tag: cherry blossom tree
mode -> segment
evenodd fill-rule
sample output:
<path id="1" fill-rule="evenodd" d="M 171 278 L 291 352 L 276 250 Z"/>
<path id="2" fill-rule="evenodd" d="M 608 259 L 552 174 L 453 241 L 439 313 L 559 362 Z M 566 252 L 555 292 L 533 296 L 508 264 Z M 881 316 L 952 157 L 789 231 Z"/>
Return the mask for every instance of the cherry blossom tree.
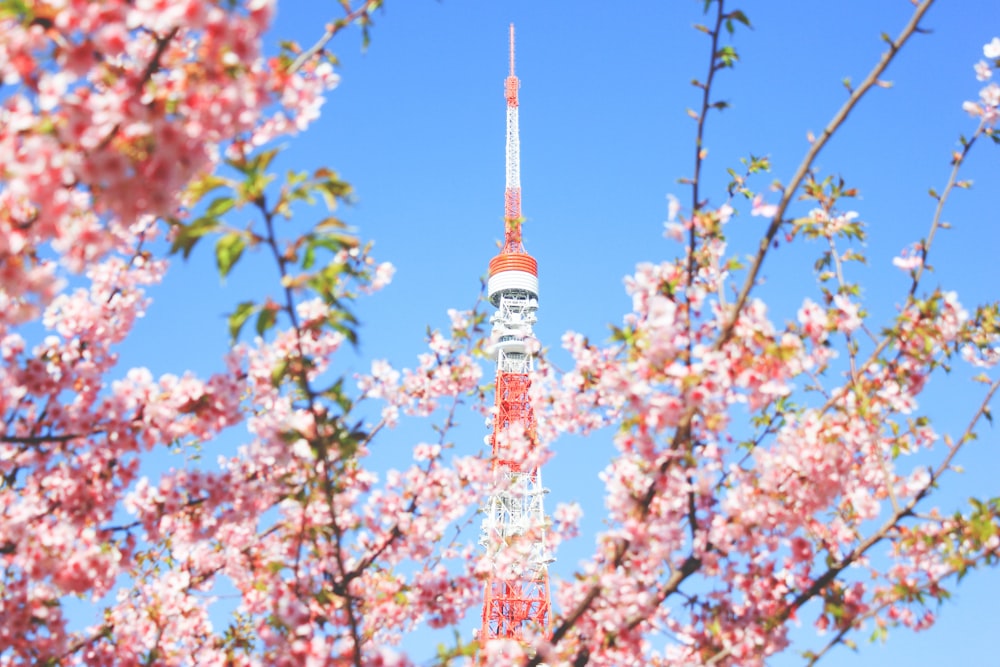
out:
<path id="1" fill-rule="evenodd" d="M 406 656 L 398 642 L 419 628 L 457 628 L 479 609 L 486 563 L 465 525 L 494 480 L 482 455 L 449 446 L 449 433 L 461 405 L 490 403 L 482 391 L 483 309 L 451 310 L 449 330 L 430 332 L 427 351 L 407 370 L 376 361 L 363 378 L 344 376 L 336 361 L 360 335 L 353 306 L 392 278 L 392 270 L 337 216 L 351 188 L 331 169 L 276 175 L 277 140 L 307 129 L 337 78 L 327 44 L 346 27 L 368 28 L 379 1 L 348 2 L 314 45 L 265 54 L 261 43 L 274 13 L 274 0 L 4 0 L 0 5 L 0 417 L 0 664 L 278 664 L 409 665 L 428 656 Z M 771 184 L 768 159 L 749 155 L 721 193 L 705 186 L 707 126 L 724 107 L 715 83 L 740 61 L 730 37 L 752 21 L 725 0 L 707 0 L 705 73 L 694 83 L 701 93 L 692 171 L 670 204 L 665 232 L 683 251 L 674 259 L 639 266 L 626 283 L 633 305 L 603 344 L 569 332 L 563 341 L 575 364 L 563 373 L 544 363 L 533 386 L 540 433 L 510 443 L 544 462 L 557 435 L 612 427 L 616 455 L 603 474 L 607 526 L 576 578 L 556 584 L 554 624 L 524 645 L 481 645 L 463 629 L 435 664 L 755 665 L 786 649 L 794 621 L 826 631 L 808 664 L 835 646 L 897 627 L 926 628 L 953 581 L 1000 556 L 1000 499 L 982 497 L 955 514 L 934 509 L 937 490 L 954 479 L 955 458 L 980 432 L 1000 383 L 1000 304 L 963 304 L 956 293 L 926 285 L 933 251 L 968 154 L 998 140 L 1000 37 L 985 45 L 970 74 L 969 124 L 943 171 L 927 230 L 893 262 L 910 279 L 894 320 L 873 323 L 851 274 L 867 233 L 850 184 L 817 168 L 816 159 L 920 27 L 932 0 L 915 3 L 911 20 L 886 42 L 885 53 L 811 142 L 796 171 Z M 118 350 L 152 302 L 146 294 L 178 261 L 200 261 L 197 245 L 210 245 L 223 278 L 251 251 L 276 269 L 272 291 L 234 305 L 227 319 L 232 344 L 222 371 L 205 378 L 182 368 L 161 376 L 119 364 Z M 817 297 L 804 299 L 794 321 L 777 322 L 758 295 L 762 267 L 778 252 L 816 253 Z M 975 367 L 979 397 L 960 433 L 939 433 L 918 401 L 927 383 L 956 365 Z M 403 417 L 432 421 L 441 439 L 413 443 L 406 460 L 378 473 L 371 456 L 380 438 Z M 742 212 L 767 224 L 748 262 L 727 248 L 727 225 Z M 578 532 L 579 507 L 560 503 L 546 531 L 551 549 Z M 174 468 L 154 475 L 141 467 L 151 455 L 176 453 Z M 239 449 L 221 454 L 211 444 L 236 433 Z M 321 209 L 319 223 L 289 224 Z"/>

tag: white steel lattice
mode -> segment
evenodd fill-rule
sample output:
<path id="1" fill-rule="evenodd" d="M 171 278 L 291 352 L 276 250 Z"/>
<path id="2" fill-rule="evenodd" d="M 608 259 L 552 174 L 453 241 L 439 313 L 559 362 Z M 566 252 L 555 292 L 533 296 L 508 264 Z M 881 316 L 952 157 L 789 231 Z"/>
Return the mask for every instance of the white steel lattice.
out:
<path id="1" fill-rule="evenodd" d="M 518 107 L 507 106 L 507 111 L 506 150 L 506 188 L 509 189 L 520 189 L 519 148 Z"/>
<path id="2" fill-rule="evenodd" d="M 547 581 L 547 566 L 552 560 L 545 546 L 544 533 L 547 524 L 543 500 L 547 491 L 542 485 L 540 470 L 531 463 L 525 468 L 520 463 L 521 458 L 506 450 L 520 437 L 525 452 L 534 446 L 534 423 L 528 403 L 527 388 L 534 365 L 534 337 L 532 325 L 537 321 L 538 300 L 536 292 L 520 289 L 501 290 L 497 303 L 498 308 L 492 317 L 491 347 L 496 360 L 498 393 L 492 432 L 486 439 L 492 443 L 496 489 L 485 503 L 480 543 L 493 560 L 494 576 L 504 580 Z"/>

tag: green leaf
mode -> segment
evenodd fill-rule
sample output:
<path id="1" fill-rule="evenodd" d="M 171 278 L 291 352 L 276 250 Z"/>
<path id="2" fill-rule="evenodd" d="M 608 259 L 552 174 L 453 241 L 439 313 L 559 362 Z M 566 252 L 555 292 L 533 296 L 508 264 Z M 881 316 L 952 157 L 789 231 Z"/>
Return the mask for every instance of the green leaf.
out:
<path id="1" fill-rule="evenodd" d="M 345 182 L 341 181 L 336 173 L 326 168 L 319 168 L 314 174 L 314 178 L 316 179 L 315 188 L 323 198 L 329 210 L 334 210 L 337 205 L 337 200 L 346 198 L 351 192 L 351 186 Z"/>
<path id="2" fill-rule="evenodd" d="M 275 176 L 258 172 L 251 172 L 240 186 L 240 192 L 242 196 L 242 201 L 256 201 L 263 193 L 266 186 L 272 182 Z"/>
<path id="3" fill-rule="evenodd" d="M 206 212 L 206 215 L 214 217 L 219 217 L 232 209 L 235 204 L 235 199 L 232 197 L 219 197 L 214 199 L 209 205 Z"/>
<path id="4" fill-rule="evenodd" d="M 739 59 L 739 56 L 733 47 L 728 45 L 721 48 L 716 54 L 716 56 L 719 60 L 721 64 L 720 67 L 733 67 Z"/>
<path id="5" fill-rule="evenodd" d="M 279 386 L 287 372 L 288 366 L 288 360 L 284 358 L 278 361 L 272 370 L 271 375 L 271 379 L 272 385 L 276 387 Z"/>
<path id="6" fill-rule="evenodd" d="M 32 8 L 23 0 L 6 0 L 0 4 L 0 18 L 17 18 L 27 23 L 33 16 Z"/>
<path id="7" fill-rule="evenodd" d="M 347 225 L 340 220 L 334 217 L 328 217 L 315 224 L 314 229 L 318 230 L 339 229 L 337 230 L 347 229 Z"/>
<path id="8" fill-rule="evenodd" d="M 238 187 L 240 198 L 239 203 L 258 200 L 263 193 L 265 187 L 274 180 L 274 176 L 265 173 L 267 169 L 280 149 L 274 148 L 254 155 L 248 159 L 240 158 L 233 160 L 227 160 L 227 164 L 242 173 L 245 177 Z"/>
<path id="9" fill-rule="evenodd" d="M 297 172 L 289 171 L 286 177 L 286 181 L 289 186 L 296 186 L 303 183 L 308 179 L 308 175 L 306 172 L 302 171 Z"/>
<path id="10" fill-rule="evenodd" d="M 230 232 L 220 238 L 216 245 L 216 254 L 217 266 L 221 277 L 225 278 L 239 259 L 245 247 L 245 240 L 242 234 L 238 232 Z"/>
<path id="11" fill-rule="evenodd" d="M 189 183 L 185 191 L 185 196 L 190 199 L 192 203 L 197 203 L 209 192 L 230 183 L 227 179 L 211 174 L 207 174 Z"/>
<path id="12" fill-rule="evenodd" d="M 317 239 L 317 245 L 325 245 L 327 244 L 322 242 L 331 242 L 340 248 L 354 248 L 359 246 L 359 242 L 358 238 L 351 234 L 347 233 L 326 234 L 323 239 Z"/>
<path id="13" fill-rule="evenodd" d="M 322 393 L 325 397 L 337 403 L 337 404 L 345 414 L 350 411 L 353 405 L 349 397 L 343 391 L 344 378 L 341 377 L 329 388 Z"/>
<path id="14" fill-rule="evenodd" d="M 257 334 L 262 336 L 266 331 L 274 326 L 277 318 L 277 310 L 273 308 L 265 307 L 259 313 L 256 323 L 256 330 Z"/>
<path id="15" fill-rule="evenodd" d="M 244 324 L 257 308 L 256 304 L 251 301 L 246 301 L 238 304 L 236 310 L 229 316 L 228 321 L 229 329 L 232 340 L 234 341 L 238 338 Z"/>
<path id="16" fill-rule="evenodd" d="M 227 161 L 228 164 L 246 175 L 262 172 L 267 169 L 279 151 L 279 148 L 274 148 L 259 153 L 251 157 L 247 160 Z"/>
<path id="17" fill-rule="evenodd" d="M 262 152 L 255 157 L 251 162 L 254 169 L 258 171 L 264 171 L 268 168 L 280 149 L 278 148 L 273 148 Z"/>
<path id="18" fill-rule="evenodd" d="M 752 29 L 752 26 L 748 18 L 745 13 L 741 10 L 735 10 L 729 13 L 729 18 L 733 19 L 739 22 L 745 26 Z"/>
<path id="19" fill-rule="evenodd" d="M 315 249 L 316 247 L 314 243 L 310 242 L 306 246 L 305 250 L 303 254 L 302 267 L 304 270 L 308 270 L 314 265 L 315 259 Z"/>
<path id="20" fill-rule="evenodd" d="M 181 250 L 184 260 L 188 258 L 198 240 L 205 235 L 215 230 L 219 227 L 219 221 L 211 217 L 200 217 L 189 224 L 177 223 L 176 225 L 177 229 L 170 250 L 170 254 L 175 254 Z"/>

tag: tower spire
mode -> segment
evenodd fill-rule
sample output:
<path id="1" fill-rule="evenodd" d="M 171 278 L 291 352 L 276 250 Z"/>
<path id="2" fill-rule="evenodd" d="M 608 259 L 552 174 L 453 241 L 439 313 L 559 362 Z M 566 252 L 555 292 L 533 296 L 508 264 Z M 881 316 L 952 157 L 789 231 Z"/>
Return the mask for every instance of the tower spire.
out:
<path id="1" fill-rule="evenodd" d="M 518 117 L 518 95 L 519 81 L 515 73 L 515 56 L 514 25 L 510 24 L 509 41 L 509 55 L 510 67 L 509 74 L 505 81 L 505 96 L 507 104 L 506 151 L 505 229 L 503 253 L 524 253 L 521 235 L 521 225 L 522 221 L 521 208 L 519 136 Z"/>
<path id="2" fill-rule="evenodd" d="M 512 22 L 509 27 L 509 56 L 510 62 L 509 77 L 515 77 L 515 37 L 514 25 Z"/>
<path id="3" fill-rule="evenodd" d="M 526 437 L 529 452 L 537 446 L 536 423 L 529 396 L 533 367 L 533 331 L 538 305 L 537 261 L 524 250 L 521 237 L 518 116 L 518 80 L 514 72 L 514 25 L 510 26 L 510 72 L 504 83 L 507 111 L 505 217 L 505 240 L 499 254 L 489 262 L 488 297 L 497 310 L 492 317 L 491 349 L 496 361 L 495 403 L 491 432 L 485 439 L 491 450 L 495 488 L 486 500 L 480 542 L 493 562 L 485 587 L 480 646 L 494 639 L 524 640 L 528 632 L 548 634 L 551 615 L 548 568 L 551 561 L 545 543 L 545 519 L 540 471 L 531 455 L 514 443 Z M 519 555 L 512 563 L 512 549 Z"/>

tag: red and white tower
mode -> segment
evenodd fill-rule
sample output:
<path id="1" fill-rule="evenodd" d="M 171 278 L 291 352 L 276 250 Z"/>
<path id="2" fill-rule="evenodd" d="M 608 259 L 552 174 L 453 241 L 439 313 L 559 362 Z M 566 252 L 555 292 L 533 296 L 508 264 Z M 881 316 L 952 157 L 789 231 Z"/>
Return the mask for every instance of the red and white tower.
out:
<path id="1" fill-rule="evenodd" d="M 549 556 L 544 539 L 546 522 L 540 471 L 528 455 L 536 443 L 536 423 L 528 396 L 533 370 L 533 331 L 538 303 L 537 261 L 523 249 L 521 230 L 521 198 L 519 160 L 518 99 L 519 81 L 514 72 L 514 25 L 510 25 L 510 72 L 504 83 L 507 104 L 506 149 L 505 233 L 502 250 L 489 262 L 488 298 L 497 310 L 492 317 L 492 347 L 496 362 L 496 390 L 492 432 L 487 438 L 492 447 L 492 465 L 498 489 L 485 502 L 481 541 L 493 563 L 485 589 L 480 646 L 492 639 L 523 639 L 526 631 L 548 633 L 551 614 L 548 571 Z M 528 440 L 528 453 L 521 447 L 511 447 L 511 435 L 523 442 L 522 433 Z"/>

